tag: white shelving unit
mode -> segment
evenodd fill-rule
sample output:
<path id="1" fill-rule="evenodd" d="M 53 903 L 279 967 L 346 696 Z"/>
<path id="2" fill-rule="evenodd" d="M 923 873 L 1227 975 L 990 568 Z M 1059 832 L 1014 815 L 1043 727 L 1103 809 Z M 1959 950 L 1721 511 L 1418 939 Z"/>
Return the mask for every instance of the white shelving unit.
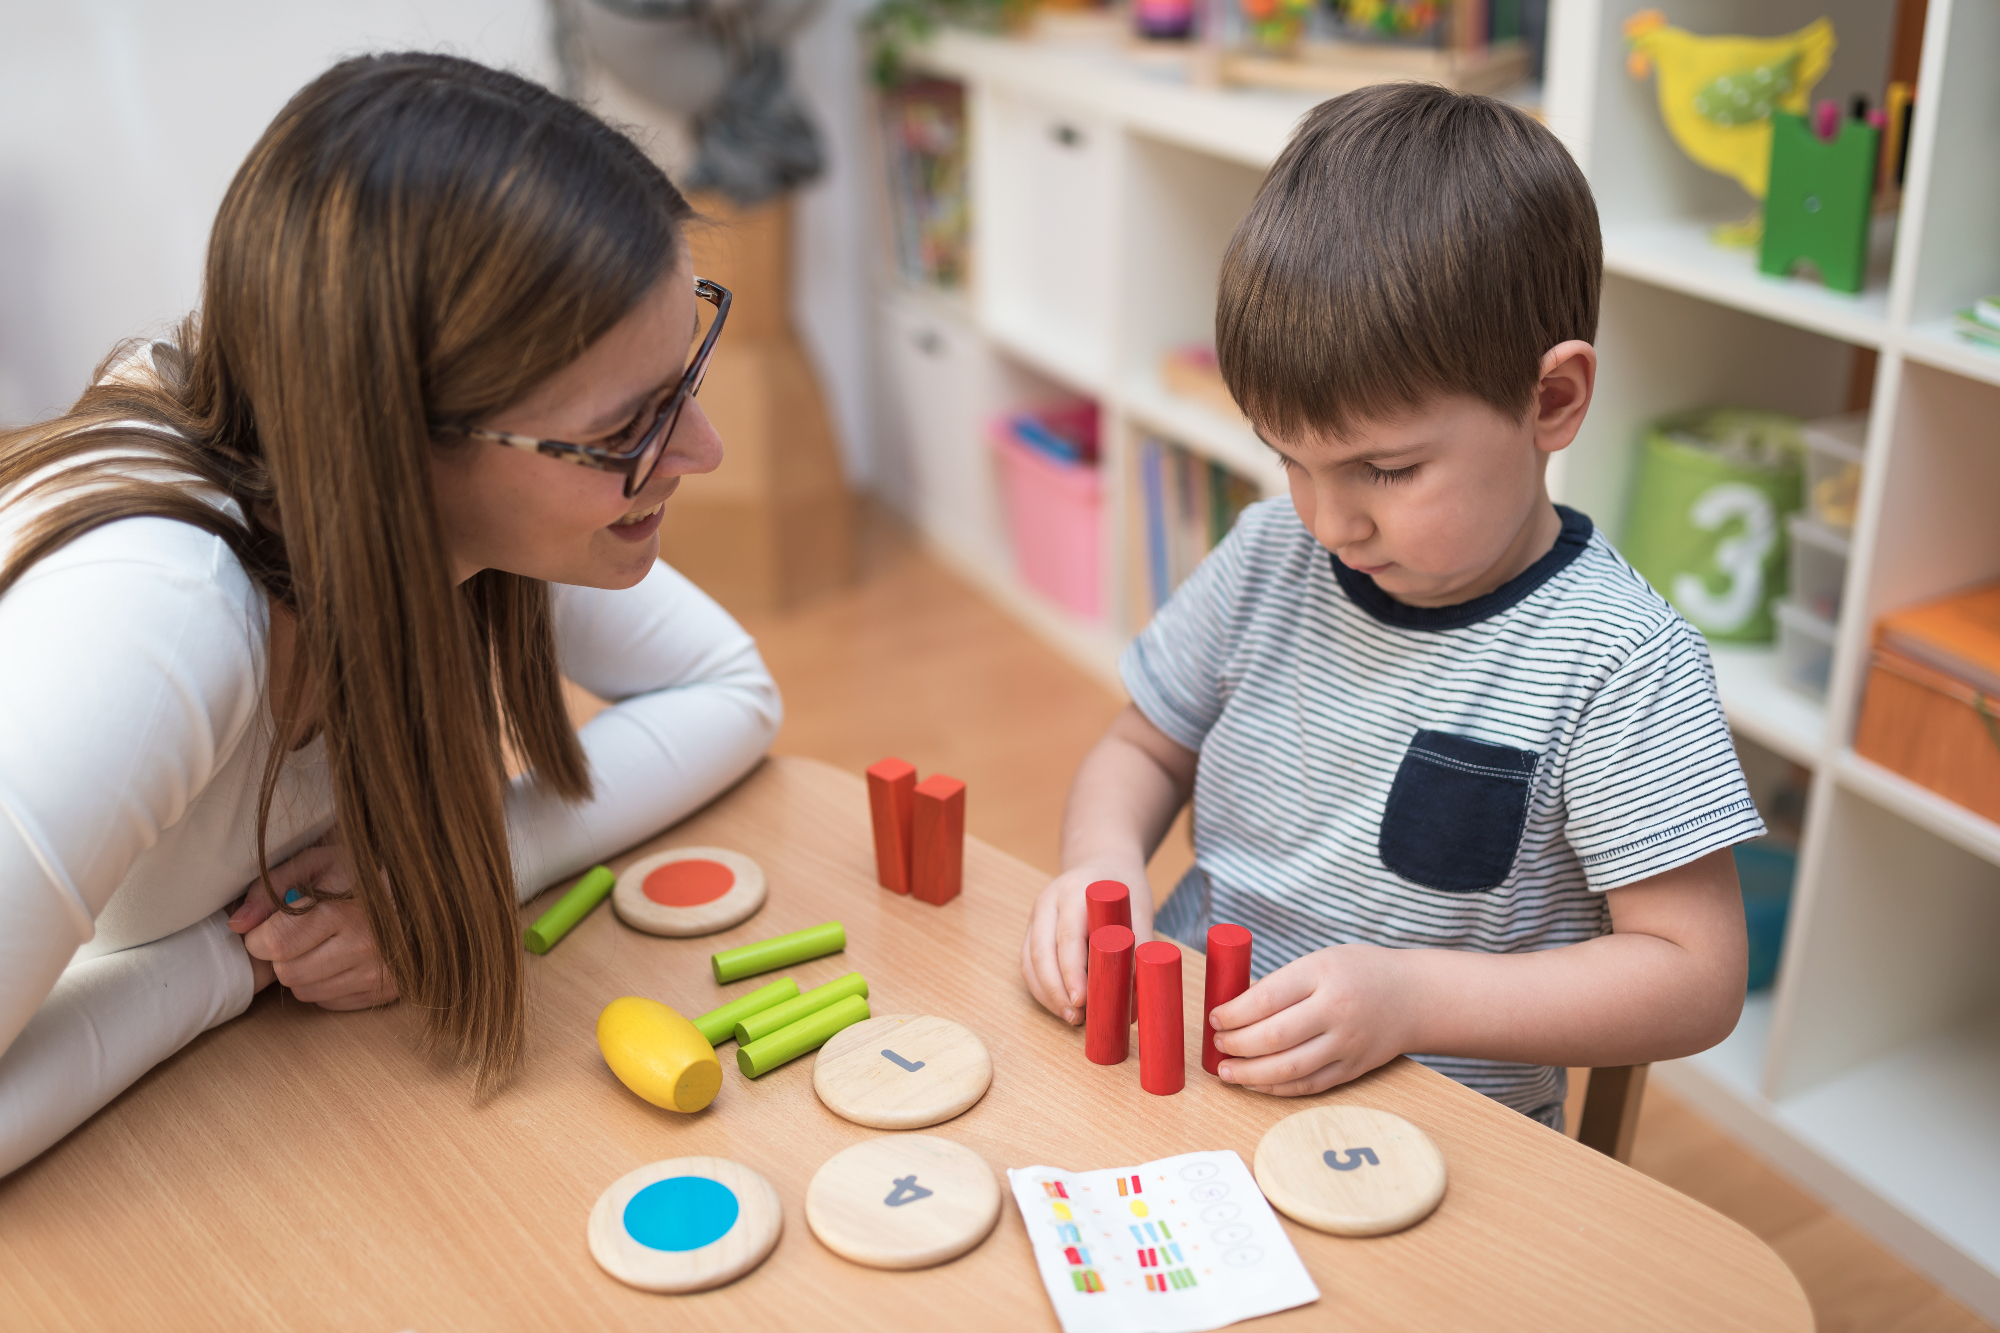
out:
<path id="1" fill-rule="evenodd" d="M 1692 164 L 1667 137 L 1651 86 L 1626 75 L 1623 20 L 1649 6 L 1694 32 L 1779 34 L 1828 14 L 1840 43 L 1819 95 L 1880 94 L 1895 7 L 1880 0 L 1554 0 L 1543 114 L 1591 177 L 1603 220 L 1606 260 L 1599 385 L 1587 429 L 1551 474 L 1556 493 L 1619 536 L 1641 426 L 1670 411 L 1729 403 L 1825 417 L 1845 409 L 1856 347 L 1877 351 L 1863 481 L 1828 697 L 1823 706 L 1781 685 L 1771 649 L 1719 648 L 1713 653 L 1724 706 L 1739 737 L 1812 771 L 1790 929 L 1775 990 L 1751 997 L 1735 1033 L 1711 1052 L 1659 1067 L 1665 1082 L 1990 1320 L 2000 1320 L 2000 854 L 2000 828 L 1852 752 L 1873 621 L 1887 611 L 2000 577 L 2000 357 L 1951 334 L 1951 311 L 2000 288 L 2000 0 L 1930 0 L 1903 209 L 1873 235 L 1871 276 L 1859 297 L 1757 274 L 1752 256 L 1711 246 L 1708 229 L 1749 212 L 1738 188 Z M 1163 349 L 1209 335 L 1218 264 L 1231 231 L 1310 98 L 1196 89 L 1098 52 L 950 33 L 928 48 L 925 65 L 968 86 L 976 217 L 973 296 L 957 302 L 885 287 L 881 350 L 908 466 L 885 468 L 896 500 L 954 564 L 1080 662 L 1107 679 L 1130 633 L 1125 490 L 1136 436 L 1157 433 L 1281 492 L 1283 475 L 1244 422 L 1168 394 L 1154 369 Z M 1106 621 L 1087 625 L 1044 605 L 1014 579 L 983 430 L 994 413 L 1066 392 L 1095 396 L 1104 412 Z"/>

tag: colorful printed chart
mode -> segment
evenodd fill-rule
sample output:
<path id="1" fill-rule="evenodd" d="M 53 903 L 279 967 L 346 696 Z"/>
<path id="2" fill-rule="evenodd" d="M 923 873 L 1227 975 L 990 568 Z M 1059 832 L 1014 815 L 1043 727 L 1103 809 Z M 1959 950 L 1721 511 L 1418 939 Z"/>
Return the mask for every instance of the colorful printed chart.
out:
<path id="1" fill-rule="evenodd" d="M 1008 1170 L 1010 1185 L 1026 1223 L 1040 1272 L 1064 1333 L 1199 1333 L 1318 1300 L 1318 1290 L 1240 1156 L 1227 1150 L 1186 1154 L 1132 1167 L 1076 1172 L 1041 1166 Z"/>

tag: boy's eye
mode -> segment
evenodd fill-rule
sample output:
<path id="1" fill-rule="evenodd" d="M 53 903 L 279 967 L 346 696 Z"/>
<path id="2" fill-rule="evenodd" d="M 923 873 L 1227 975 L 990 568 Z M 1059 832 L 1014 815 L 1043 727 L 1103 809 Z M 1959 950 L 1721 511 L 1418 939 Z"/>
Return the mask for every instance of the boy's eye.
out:
<path id="1" fill-rule="evenodd" d="M 1363 463 L 1363 468 L 1368 480 L 1385 484 L 1394 484 L 1412 480 L 1419 465 L 1414 464 L 1400 468 L 1384 470 L 1371 463 Z"/>

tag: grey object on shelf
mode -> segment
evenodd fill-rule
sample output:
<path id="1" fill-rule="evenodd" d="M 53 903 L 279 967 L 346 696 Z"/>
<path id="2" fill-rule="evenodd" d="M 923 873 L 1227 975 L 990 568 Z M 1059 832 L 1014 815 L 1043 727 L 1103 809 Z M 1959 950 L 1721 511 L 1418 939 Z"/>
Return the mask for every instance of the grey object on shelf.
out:
<path id="1" fill-rule="evenodd" d="M 573 91 L 581 85 L 580 66 L 584 54 L 646 103 L 690 120 L 697 158 L 680 184 L 686 189 L 719 191 L 747 209 L 816 179 L 825 167 L 820 135 L 788 83 L 784 42 L 817 11 L 820 0 L 554 0 L 556 42 L 566 85 Z"/>

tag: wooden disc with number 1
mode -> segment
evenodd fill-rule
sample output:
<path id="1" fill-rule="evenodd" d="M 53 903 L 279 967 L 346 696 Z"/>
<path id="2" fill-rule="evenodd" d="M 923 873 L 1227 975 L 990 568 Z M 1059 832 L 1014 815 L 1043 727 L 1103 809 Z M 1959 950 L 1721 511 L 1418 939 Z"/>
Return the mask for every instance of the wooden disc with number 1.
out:
<path id="1" fill-rule="evenodd" d="M 810 1229 L 830 1250 L 854 1262 L 879 1269 L 914 1269 L 945 1262 L 977 1246 L 991 1231 L 1000 1213 L 1001 1192 L 993 1170 L 979 1154 L 955 1142 L 928 1135 L 896 1134 L 857 1143 L 828 1160 L 813 1177 L 806 1194 L 805 1211 Z"/>
<path id="2" fill-rule="evenodd" d="M 826 1108 L 852 1122 L 884 1129 L 912 1129 L 937 1124 L 959 1115 L 979 1101 L 990 1085 L 993 1064 L 983 1042 L 965 1026 L 936 1016 L 883 1015 L 848 1027 L 826 1043 L 815 1058 L 814 1090 Z"/>
<path id="3" fill-rule="evenodd" d="M 1272 1127 L 1257 1146 L 1253 1167 L 1256 1181 L 1272 1205 L 1295 1221 L 1322 1231 L 1349 1236 L 1373 1236 L 1401 1230 L 1425 1218 L 1439 1205 L 1446 1188 L 1445 1163 L 1434 1143 L 1416 1125 L 1383 1110 L 1341 1105 L 1319 1107 L 1294 1114 Z"/>

